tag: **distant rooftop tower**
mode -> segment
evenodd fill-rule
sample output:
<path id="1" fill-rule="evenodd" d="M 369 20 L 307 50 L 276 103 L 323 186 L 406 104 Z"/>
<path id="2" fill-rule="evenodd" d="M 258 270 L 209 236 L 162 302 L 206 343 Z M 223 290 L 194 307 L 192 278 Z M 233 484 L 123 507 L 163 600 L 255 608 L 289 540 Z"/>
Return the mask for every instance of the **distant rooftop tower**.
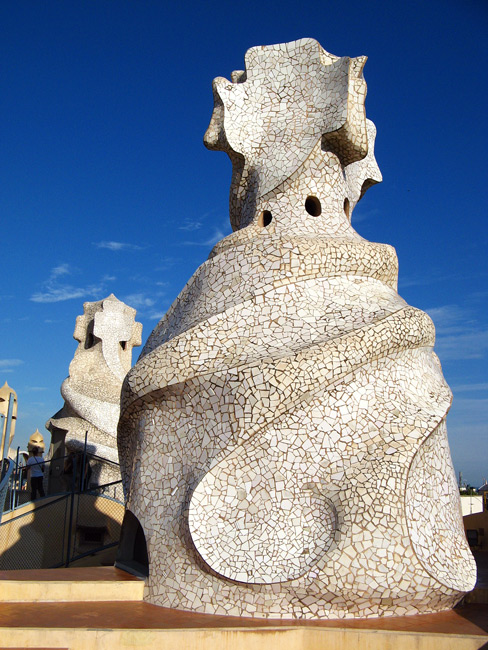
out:
<path id="1" fill-rule="evenodd" d="M 2 421 L 1 446 L 0 450 L 2 459 L 5 455 L 5 451 L 10 447 L 14 437 L 17 418 L 17 394 L 6 382 L 0 389 L 0 415 L 3 416 Z M 11 418 L 8 422 L 9 407 L 11 403 Z"/>
<path id="2" fill-rule="evenodd" d="M 27 447 L 29 453 L 33 451 L 34 447 L 36 447 L 40 449 L 43 454 L 45 450 L 45 444 L 43 436 L 37 428 L 36 431 L 30 436 Z"/>

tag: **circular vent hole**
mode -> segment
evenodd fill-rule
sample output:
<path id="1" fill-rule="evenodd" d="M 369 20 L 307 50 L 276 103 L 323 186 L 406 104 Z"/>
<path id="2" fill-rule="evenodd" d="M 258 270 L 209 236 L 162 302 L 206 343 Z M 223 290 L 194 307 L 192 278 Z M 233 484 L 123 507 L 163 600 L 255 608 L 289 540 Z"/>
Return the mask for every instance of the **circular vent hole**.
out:
<path id="1" fill-rule="evenodd" d="M 318 198 L 314 196 L 308 196 L 305 202 L 305 208 L 308 213 L 312 216 L 317 217 L 321 214 L 321 204 Z"/>
<path id="2" fill-rule="evenodd" d="M 265 210 L 260 213 L 260 214 L 258 218 L 258 225 L 261 227 L 267 227 L 272 221 L 272 214 L 269 210 Z"/>
<path id="3" fill-rule="evenodd" d="M 350 204 L 348 198 L 345 198 L 344 203 L 344 212 L 348 219 L 349 219 L 350 215 Z"/>

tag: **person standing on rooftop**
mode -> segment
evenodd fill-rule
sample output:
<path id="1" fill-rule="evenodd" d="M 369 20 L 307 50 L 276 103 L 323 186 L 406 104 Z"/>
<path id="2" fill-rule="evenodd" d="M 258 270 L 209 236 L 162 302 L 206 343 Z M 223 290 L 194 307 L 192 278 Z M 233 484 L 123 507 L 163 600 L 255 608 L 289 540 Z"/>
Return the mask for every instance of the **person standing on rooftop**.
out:
<path id="1" fill-rule="evenodd" d="M 31 499 L 32 501 L 36 500 L 38 491 L 41 498 L 45 496 L 43 485 L 43 477 L 45 468 L 43 456 L 39 447 L 33 447 L 33 456 L 29 457 L 26 464 L 27 472 L 30 472 L 31 484 Z"/>

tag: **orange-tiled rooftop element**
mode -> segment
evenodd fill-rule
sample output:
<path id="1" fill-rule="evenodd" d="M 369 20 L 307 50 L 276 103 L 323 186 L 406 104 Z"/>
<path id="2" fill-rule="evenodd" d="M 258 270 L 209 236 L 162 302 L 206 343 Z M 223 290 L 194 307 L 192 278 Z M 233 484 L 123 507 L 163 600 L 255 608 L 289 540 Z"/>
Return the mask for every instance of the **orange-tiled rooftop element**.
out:
<path id="1" fill-rule="evenodd" d="M 231 628 L 235 629 L 304 627 L 337 628 L 361 630 L 373 630 L 438 634 L 476 635 L 485 636 L 488 643 L 488 605 L 470 605 L 447 611 L 433 614 L 360 620 L 349 619 L 343 620 L 309 620 L 259 619 L 203 614 L 163 608 L 142 602 L 121 603 L 117 602 L 67 602 L 45 603 L 0 603 L 0 627 L 136 629 L 202 629 Z"/>
<path id="2" fill-rule="evenodd" d="M 16 602 L 0 603 L 0 627 L 43 627 L 47 628 L 86 627 L 122 629 L 248 628 L 319 627 L 455 634 L 488 635 L 488 605 L 470 605 L 439 613 L 413 616 L 372 618 L 363 620 L 355 619 L 327 620 L 267 619 L 203 614 L 159 607 L 143 602 L 61 602 Z M 92 583 L 111 582 L 140 582 L 141 579 L 114 567 L 82 567 L 80 568 L 4 571 L 0 571 L 0 581 L 14 581 L 25 582 L 25 590 L 29 589 L 28 583 L 61 582 L 75 583 L 80 582 Z"/>
<path id="3" fill-rule="evenodd" d="M 314 647 L 348 650 L 359 647 L 378 650 L 394 647 L 428 648 L 432 650 L 478 650 L 488 644 L 488 604 L 471 604 L 435 614 L 364 619 L 330 620 L 303 620 L 269 619 L 203 614 L 159 607 L 142 601 L 142 580 L 114 567 L 84 567 L 79 568 L 0 572 L 0 591 L 14 595 L 0 602 L 0 634 L 9 647 L 38 647 L 39 639 L 48 647 L 79 649 L 95 648 L 104 650 L 115 647 L 130 648 L 135 641 L 140 648 L 170 647 L 218 650 L 241 647 L 251 650 L 284 650 Z M 102 600 L 105 593 L 115 594 L 112 600 Z M 37 594 L 38 602 L 29 599 L 29 593 Z M 86 594 L 86 600 L 80 601 L 79 594 Z"/>
<path id="4" fill-rule="evenodd" d="M 35 570 L 20 570 L 0 571 L 0 581 L 7 580 L 32 581 L 40 582 L 53 581 L 59 582 L 60 581 L 76 582 L 85 581 L 138 581 L 141 579 L 130 574 L 115 567 L 74 567 L 70 568 L 43 569 Z"/>

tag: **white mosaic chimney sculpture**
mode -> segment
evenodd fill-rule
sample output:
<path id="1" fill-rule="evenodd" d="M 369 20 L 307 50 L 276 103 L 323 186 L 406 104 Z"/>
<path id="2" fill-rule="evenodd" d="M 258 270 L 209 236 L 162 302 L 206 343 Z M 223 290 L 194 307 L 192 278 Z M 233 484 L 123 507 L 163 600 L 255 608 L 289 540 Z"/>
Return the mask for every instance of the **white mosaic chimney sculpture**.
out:
<path id="1" fill-rule="evenodd" d="M 350 227 L 351 212 L 365 190 L 382 179 L 373 154 L 375 127 L 364 115 L 366 86 L 361 72 L 366 58 L 339 58 L 328 53 L 312 38 L 291 43 L 253 48 L 246 53 L 246 70 L 214 81 L 214 112 L 204 140 L 208 148 L 226 151 L 233 164 L 229 215 L 235 232 L 218 243 L 151 335 L 140 358 L 125 380 L 118 443 L 130 511 L 137 517 L 145 533 L 150 561 L 145 599 L 158 605 L 210 613 L 265 617 L 334 618 L 413 614 L 450 608 L 474 585 L 476 569 L 463 532 L 457 487 L 446 436 L 445 418 L 452 399 L 433 348 L 435 328 L 427 314 L 408 306 L 397 293 L 397 258 L 392 246 L 367 242 Z"/>
<path id="2" fill-rule="evenodd" d="M 85 441 L 85 433 L 88 432 L 88 451 L 113 462 L 118 462 L 117 437 L 117 425 L 120 413 L 120 398 L 122 383 L 132 364 L 132 348 L 141 344 L 142 324 L 135 322 L 136 310 L 128 306 L 112 294 L 103 300 L 94 302 L 84 302 L 84 314 L 77 317 L 73 336 L 79 343 L 69 367 L 69 376 L 62 382 L 61 393 L 65 401 L 63 408 L 46 422 L 46 427 L 52 434 L 54 448 L 60 444 L 70 451 L 83 450 Z"/>

